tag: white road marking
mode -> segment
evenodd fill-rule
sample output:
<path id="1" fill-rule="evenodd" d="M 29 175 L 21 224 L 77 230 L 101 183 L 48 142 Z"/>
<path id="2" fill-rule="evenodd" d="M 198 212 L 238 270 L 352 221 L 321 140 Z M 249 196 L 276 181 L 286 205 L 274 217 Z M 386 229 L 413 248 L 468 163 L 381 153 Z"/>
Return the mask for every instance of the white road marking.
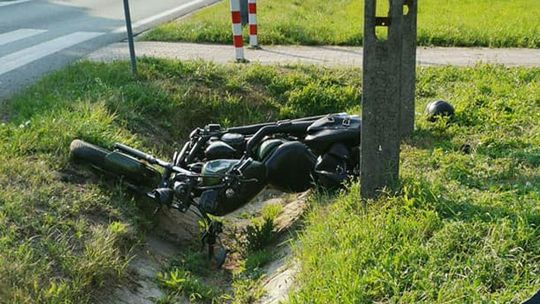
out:
<path id="1" fill-rule="evenodd" d="M 62 50 L 102 35 L 104 33 L 94 32 L 75 32 L 37 45 L 15 52 L 0 58 L 0 75 L 4 74 L 47 56 L 58 52 Z"/>
<path id="2" fill-rule="evenodd" d="M 0 46 L 13 42 L 27 38 L 46 32 L 48 30 L 30 29 L 19 29 L 17 30 L 0 34 Z"/>
<path id="3" fill-rule="evenodd" d="M 28 2 L 33 0 L 16 0 L 14 1 L 0 2 L 0 7 L 12 5 Z"/>
<path id="4" fill-rule="evenodd" d="M 132 24 L 134 30 L 138 28 L 156 21 L 160 19 L 176 13 L 192 6 L 197 5 L 206 1 L 207 0 L 194 0 L 194 1 L 181 5 L 177 7 L 149 17 L 139 21 Z M 126 32 L 126 28 L 124 25 L 113 30 L 111 33 L 121 33 Z"/>

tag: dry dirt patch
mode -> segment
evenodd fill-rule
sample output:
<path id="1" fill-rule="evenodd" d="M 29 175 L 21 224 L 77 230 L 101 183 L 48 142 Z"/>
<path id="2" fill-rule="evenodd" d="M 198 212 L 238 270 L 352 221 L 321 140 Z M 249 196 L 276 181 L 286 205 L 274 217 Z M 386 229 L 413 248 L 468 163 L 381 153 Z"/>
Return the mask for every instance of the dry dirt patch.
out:
<path id="1" fill-rule="evenodd" d="M 195 213 L 190 211 L 185 214 L 172 210 L 161 210 L 159 214 L 159 232 L 148 237 L 146 243 L 137 250 L 129 265 L 129 275 L 127 280 L 99 294 L 96 303 L 129 303 L 146 304 L 153 303 L 164 296 L 165 292 L 161 290 L 156 280 L 156 275 L 166 267 L 171 259 L 189 245 L 199 241 L 200 233 L 198 219 Z M 298 194 L 288 194 L 267 188 L 248 204 L 223 218 L 225 225 L 222 241 L 226 246 L 235 242 L 239 232 L 250 224 L 250 218 L 259 215 L 264 206 L 270 204 L 282 204 L 282 211 L 275 221 L 276 244 L 278 248 L 275 254 L 277 259 L 264 267 L 263 286 L 267 294 L 258 302 L 263 303 L 275 303 L 286 298 L 298 266 L 291 260 L 288 240 L 289 236 L 288 232 L 301 217 L 306 207 L 306 200 L 309 192 Z M 239 256 L 233 251 L 227 259 L 222 271 L 233 272 L 238 265 L 237 260 Z M 231 282 L 215 282 L 215 277 L 212 284 L 226 286 Z M 227 280 L 228 276 L 217 275 L 218 280 Z"/>

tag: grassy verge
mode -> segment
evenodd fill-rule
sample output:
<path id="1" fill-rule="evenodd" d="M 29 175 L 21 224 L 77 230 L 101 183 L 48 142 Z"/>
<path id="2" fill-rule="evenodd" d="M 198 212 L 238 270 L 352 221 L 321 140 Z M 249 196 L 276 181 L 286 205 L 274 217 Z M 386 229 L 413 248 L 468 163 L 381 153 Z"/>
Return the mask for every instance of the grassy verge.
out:
<path id="1" fill-rule="evenodd" d="M 540 70 L 511 69 L 484 67 L 462 70 L 453 68 L 421 70 L 419 77 L 418 88 L 419 104 L 436 97 L 446 97 L 456 105 L 458 115 L 447 125 L 443 120 L 431 125 L 421 118 L 413 138 L 402 147 L 402 189 L 397 193 L 365 205 L 358 200 L 359 184 L 353 184 L 343 193 L 336 195 L 320 195 L 316 198 L 295 252 L 302 265 L 298 279 L 301 287 L 292 296 L 291 303 L 520 303 L 540 289 L 540 212 Z"/>
<path id="2" fill-rule="evenodd" d="M 536 48 L 540 47 L 540 8 L 536 0 L 515 0 L 511 1 L 501 0 L 455 1 L 425 0 L 420 3 L 418 26 L 418 44 L 426 46 L 478 46 L 501 47 L 521 47 Z M 297 1 L 279 0 L 260 0 L 258 6 L 259 40 L 262 45 L 277 44 L 326 45 L 349 45 L 353 46 L 362 44 L 363 15 L 363 0 L 340 0 L 332 1 L 310 0 Z M 163 41 L 183 41 L 232 44 L 229 5 L 227 0 L 216 5 L 198 12 L 187 18 L 163 25 L 145 35 L 143 39 Z M 380 16 L 386 11 L 381 8 Z M 387 2 L 379 1 L 382 5 Z"/>
<path id="3" fill-rule="evenodd" d="M 130 250 L 152 226 L 152 219 L 145 215 L 154 208 L 149 202 L 136 200 L 120 187 L 101 180 L 87 169 L 70 163 L 68 155 L 69 142 L 78 138 L 109 147 L 116 141 L 128 143 L 165 157 L 180 145 L 191 129 L 212 122 L 228 125 L 266 121 L 270 119 L 347 109 L 358 104 L 360 77 L 356 71 L 323 70 L 303 67 L 292 68 L 220 66 L 198 62 L 185 63 L 147 59 L 140 62 L 140 78 L 134 80 L 126 63 L 103 64 L 83 62 L 47 77 L 29 89 L 10 100 L 0 116 L 5 119 L 0 125 L 0 302 L 19 303 L 83 303 L 92 301 L 93 292 L 123 277 Z"/>
<path id="4" fill-rule="evenodd" d="M 79 138 L 106 146 L 121 141 L 165 157 L 176 148 L 191 128 L 213 122 L 229 125 L 345 110 L 357 111 L 360 97 L 360 72 L 352 69 L 326 69 L 314 67 L 222 66 L 204 63 L 145 59 L 140 62 L 140 77 L 134 80 L 126 63 L 103 64 L 83 62 L 47 77 L 31 88 L 10 100 L 1 116 L 6 118 L 0 126 L 0 297 L 5 302 L 90 303 L 94 292 L 123 277 L 130 250 L 153 225 L 146 211 L 153 206 L 133 198 L 120 187 L 101 180 L 86 169 L 72 164 L 68 158 L 68 145 L 72 139 Z M 446 98 L 456 103 L 459 114 L 450 128 L 421 122 L 415 137 L 403 150 L 404 193 L 370 206 L 367 211 L 359 210 L 354 199 L 356 189 L 333 204 L 321 204 L 313 210 L 302 241 L 305 246 L 297 252 L 304 262 L 300 281 L 303 287 L 295 297 L 296 301 L 332 302 L 338 294 L 341 299 L 355 301 L 410 299 L 429 302 L 468 296 L 472 299 L 500 301 L 522 299 L 540 284 L 537 279 L 539 250 L 538 217 L 539 194 L 538 123 L 540 70 L 482 66 L 468 69 L 422 69 L 419 73 L 419 110 L 429 99 Z M 252 296 L 247 290 L 253 281 L 238 281 L 238 295 Z M 247 265 L 255 265 L 266 259 L 266 254 L 254 252 Z M 462 154 L 459 148 L 465 144 L 471 145 L 472 154 Z M 196 282 L 187 289 L 206 293 Z M 176 278 L 189 275 L 178 271 Z"/>

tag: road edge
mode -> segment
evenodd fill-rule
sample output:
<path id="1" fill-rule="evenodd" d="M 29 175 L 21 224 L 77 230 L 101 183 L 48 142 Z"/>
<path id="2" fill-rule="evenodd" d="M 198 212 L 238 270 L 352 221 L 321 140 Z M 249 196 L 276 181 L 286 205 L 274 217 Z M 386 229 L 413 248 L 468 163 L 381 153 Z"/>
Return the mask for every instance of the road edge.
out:
<path id="1" fill-rule="evenodd" d="M 163 12 L 143 19 L 132 24 L 133 28 L 134 34 L 137 35 L 150 29 L 160 24 L 171 21 L 194 12 L 198 10 L 217 3 L 223 0 L 195 0 L 190 2 L 168 10 Z M 116 34 L 126 33 L 126 26 L 121 26 L 111 31 L 111 33 Z"/>

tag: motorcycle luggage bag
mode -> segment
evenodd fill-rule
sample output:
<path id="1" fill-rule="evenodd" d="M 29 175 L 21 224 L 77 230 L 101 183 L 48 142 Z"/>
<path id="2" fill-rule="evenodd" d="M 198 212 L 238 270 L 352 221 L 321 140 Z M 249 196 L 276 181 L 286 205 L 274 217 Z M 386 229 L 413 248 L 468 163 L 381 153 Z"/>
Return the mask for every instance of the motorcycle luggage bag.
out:
<path id="1" fill-rule="evenodd" d="M 311 187 L 313 182 L 312 177 L 313 170 L 316 162 L 316 157 L 305 144 L 297 141 L 285 142 L 279 146 L 267 157 L 263 161 L 267 169 L 268 175 L 268 180 L 269 184 L 278 189 L 285 192 L 299 192 L 304 191 Z"/>
<path id="2" fill-rule="evenodd" d="M 338 114 L 330 114 L 314 122 L 307 130 L 308 134 L 305 139 L 305 143 L 314 151 L 318 154 L 324 154 L 334 143 L 343 143 L 348 147 L 352 147 L 360 145 L 361 125 L 361 120 L 359 116 L 355 115 L 350 115 L 343 113 Z"/>

